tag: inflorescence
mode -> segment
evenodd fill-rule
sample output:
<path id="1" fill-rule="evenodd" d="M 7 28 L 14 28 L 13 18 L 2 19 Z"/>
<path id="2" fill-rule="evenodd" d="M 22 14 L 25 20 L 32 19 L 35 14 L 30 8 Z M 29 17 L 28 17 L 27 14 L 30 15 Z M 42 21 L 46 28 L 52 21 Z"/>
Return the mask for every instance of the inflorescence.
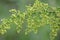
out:
<path id="1" fill-rule="evenodd" d="M 34 4 L 32 5 L 34 6 L 27 6 L 27 10 L 24 12 L 20 12 L 19 10 L 13 9 L 12 9 L 8 11 L 12 13 L 12 15 L 8 18 L 7 19 L 5 18 L 1 20 L 2 22 L 0 26 L 0 34 L 4 35 L 7 31 L 7 30 L 11 28 L 11 24 L 15 24 L 16 26 L 17 33 L 21 33 L 20 32 L 22 28 L 24 23 L 28 24 L 27 25 L 25 30 L 23 31 L 25 31 L 25 35 L 26 35 L 33 31 L 35 33 L 37 33 L 39 28 L 42 27 L 44 27 L 46 25 L 50 25 L 50 30 L 51 28 L 50 35 L 50 40 L 54 40 L 54 39 L 57 35 L 57 31 L 59 30 L 60 24 L 60 8 L 52 7 L 51 8 L 48 4 L 42 3 L 37 0 L 36 0 Z M 25 21 L 26 21 L 26 22 L 25 23 Z"/>

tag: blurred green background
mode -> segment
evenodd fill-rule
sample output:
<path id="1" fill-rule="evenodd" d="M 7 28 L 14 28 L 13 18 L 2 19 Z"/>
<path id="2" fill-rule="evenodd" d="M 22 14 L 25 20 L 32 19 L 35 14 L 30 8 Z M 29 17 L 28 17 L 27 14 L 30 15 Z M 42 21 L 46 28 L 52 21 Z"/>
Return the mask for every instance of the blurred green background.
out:
<path id="1" fill-rule="evenodd" d="M 34 34 L 33 32 L 26 36 L 25 36 L 23 31 L 19 34 L 16 33 L 14 26 L 10 29 L 12 30 L 8 30 L 8 33 L 6 35 L 0 36 L 0 40 L 49 40 L 49 34 L 50 30 L 48 26 L 48 25 L 45 27 L 41 27 L 38 33 L 39 34 Z M 22 10 L 20 11 L 25 11 L 27 5 L 32 4 L 33 4 L 35 0 L 0 0 L 0 20 L 1 22 L 1 18 L 6 18 L 11 15 L 9 12 L 9 10 L 14 8 L 17 9 Z M 47 3 L 51 6 L 56 7 L 60 7 L 60 0 L 39 0 L 42 2 Z M 57 36 L 56 40 L 60 40 L 59 37 L 59 36 Z M 59 33 L 58 31 L 58 35 L 59 35 L 60 35 Z"/>

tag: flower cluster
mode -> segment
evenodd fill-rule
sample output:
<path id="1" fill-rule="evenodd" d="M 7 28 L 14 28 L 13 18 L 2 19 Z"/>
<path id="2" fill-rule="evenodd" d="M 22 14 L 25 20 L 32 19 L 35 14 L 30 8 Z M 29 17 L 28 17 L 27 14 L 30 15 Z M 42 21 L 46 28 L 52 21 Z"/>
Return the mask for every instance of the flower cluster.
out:
<path id="1" fill-rule="evenodd" d="M 11 28 L 11 24 L 15 24 L 16 26 L 17 33 L 20 33 L 21 30 L 25 22 L 26 25 L 27 23 L 26 29 L 24 29 L 25 33 L 25 35 L 26 35 L 33 31 L 35 33 L 37 33 L 39 28 L 42 27 L 44 27 L 46 25 L 50 25 L 50 30 L 51 28 L 50 35 L 50 40 L 54 40 L 54 39 L 57 35 L 57 31 L 59 30 L 60 24 L 60 8 L 52 7 L 51 8 L 48 4 L 42 3 L 37 0 L 36 0 L 34 4 L 32 5 L 34 6 L 27 6 L 27 10 L 24 12 L 20 12 L 19 10 L 13 9 L 12 9 L 8 11 L 12 13 L 12 15 L 7 19 L 2 19 L 2 22 L 0 26 L 0 34 L 5 34 L 3 33 L 7 32 L 7 30 Z"/>

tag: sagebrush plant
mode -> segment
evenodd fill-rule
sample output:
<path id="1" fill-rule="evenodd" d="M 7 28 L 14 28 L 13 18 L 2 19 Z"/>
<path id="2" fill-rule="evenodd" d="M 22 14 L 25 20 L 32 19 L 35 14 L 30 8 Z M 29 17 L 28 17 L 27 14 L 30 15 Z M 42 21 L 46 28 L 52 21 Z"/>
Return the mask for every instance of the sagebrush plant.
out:
<path id="1" fill-rule="evenodd" d="M 5 18 L 1 20 L 2 22 L 0 26 L 0 34 L 3 35 L 7 32 L 7 30 L 11 28 L 11 24 L 15 24 L 16 25 L 16 29 L 17 33 L 21 33 L 20 32 L 22 28 L 24 23 L 28 24 L 27 25 L 26 29 L 23 31 L 25 31 L 25 35 L 26 35 L 33 31 L 34 33 L 38 33 L 39 29 L 38 31 L 38 28 L 43 27 L 46 25 L 50 25 L 50 27 L 51 31 L 49 35 L 50 35 L 50 40 L 54 40 L 57 35 L 57 32 L 60 28 L 59 29 L 60 25 L 60 8 L 52 7 L 51 8 L 48 4 L 44 3 L 39 2 L 41 1 L 36 0 L 34 4 L 31 6 L 27 6 L 27 10 L 24 12 L 18 11 L 20 10 L 12 9 L 8 11 L 12 13 L 12 14 L 9 18 Z"/>

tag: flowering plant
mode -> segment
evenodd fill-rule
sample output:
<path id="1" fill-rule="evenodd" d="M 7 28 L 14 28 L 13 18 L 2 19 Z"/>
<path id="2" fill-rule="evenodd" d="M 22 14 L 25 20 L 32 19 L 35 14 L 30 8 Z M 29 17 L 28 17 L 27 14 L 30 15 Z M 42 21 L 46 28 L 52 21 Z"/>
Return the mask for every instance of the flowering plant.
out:
<path id="1" fill-rule="evenodd" d="M 18 11 L 20 10 L 12 9 L 8 11 L 12 13 L 12 14 L 9 18 L 5 18 L 1 20 L 2 22 L 0 26 L 0 34 L 3 35 L 7 32 L 8 29 L 10 29 L 12 24 L 15 24 L 16 28 L 16 32 L 19 33 L 20 33 L 20 32 L 22 28 L 24 23 L 26 24 L 26 27 L 24 31 L 25 31 L 25 35 L 26 35 L 33 31 L 34 33 L 38 33 L 39 30 L 37 30 L 41 27 L 44 27 L 45 25 L 49 25 L 49 26 L 51 30 L 50 35 L 49 33 L 50 37 L 50 40 L 54 40 L 54 39 L 57 35 L 57 31 L 59 30 L 60 24 L 60 8 L 52 7 L 51 8 L 48 4 L 39 2 L 40 1 L 36 0 L 34 4 L 32 5 L 34 6 L 27 6 L 27 10 L 24 12 Z"/>

